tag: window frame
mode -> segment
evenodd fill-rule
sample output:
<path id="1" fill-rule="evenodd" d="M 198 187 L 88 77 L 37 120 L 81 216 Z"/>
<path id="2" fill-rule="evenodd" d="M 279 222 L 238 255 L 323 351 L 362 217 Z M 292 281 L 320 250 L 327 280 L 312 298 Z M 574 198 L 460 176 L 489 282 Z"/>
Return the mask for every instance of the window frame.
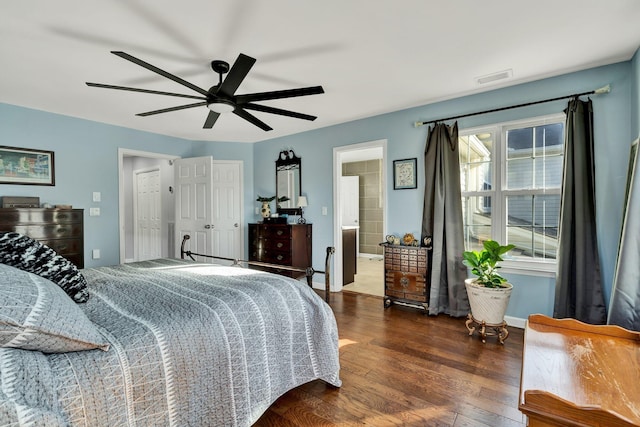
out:
<path id="1" fill-rule="evenodd" d="M 494 135 L 491 150 L 491 174 L 492 186 L 491 190 L 471 191 L 461 191 L 461 197 L 477 197 L 490 196 L 492 209 L 491 220 L 491 238 L 500 242 L 507 242 L 507 220 L 506 216 L 507 208 L 507 196 L 530 195 L 561 195 L 562 188 L 538 189 L 522 189 L 512 190 L 506 189 L 507 171 L 507 154 L 506 133 L 510 130 L 559 123 L 566 124 L 566 116 L 563 112 L 546 115 L 490 124 L 476 127 L 459 129 L 459 137 L 475 134 L 490 133 Z M 507 256 L 502 264 L 502 272 L 550 277 L 555 275 L 557 264 L 557 259 L 539 259 L 512 257 Z"/>

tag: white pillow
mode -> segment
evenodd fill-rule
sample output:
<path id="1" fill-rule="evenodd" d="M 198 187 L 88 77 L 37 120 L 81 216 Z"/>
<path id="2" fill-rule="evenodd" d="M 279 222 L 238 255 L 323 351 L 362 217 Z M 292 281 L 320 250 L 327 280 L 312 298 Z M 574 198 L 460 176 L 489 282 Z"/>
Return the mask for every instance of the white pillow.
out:
<path id="1" fill-rule="evenodd" d="M 47 353 L 59 353 L 99 348 L 106 351 L 110 346 L 87 316 L 78 306 L 58 285 L 40 276 L 0 263 L 0 347 L 7 347 L 41 351 Z"/>

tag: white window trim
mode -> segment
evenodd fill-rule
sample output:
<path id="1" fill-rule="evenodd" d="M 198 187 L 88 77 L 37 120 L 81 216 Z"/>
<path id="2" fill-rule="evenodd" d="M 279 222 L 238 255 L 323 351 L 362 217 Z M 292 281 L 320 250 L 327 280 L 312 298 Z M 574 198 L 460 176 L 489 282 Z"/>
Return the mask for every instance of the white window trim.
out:
<path id="1" fill-rule="evenodd" d="M 478 127 L 461 129 L 459 133 L 459 137 L 482 133 L 493 133 L 495 138 L 492 148 L 492 163 L 501 167 L 492 167 L 492 191 L 462 191 L 462 197 L 485 196 L 489 195 L 492 199 L 492 224 L 491 231 L 492 239 L 501 242 L 506 242 L 506 221 L 504 217 L 506 210 L 506 197 L 497 197 L 495 188 L 499 188 L 502 194 L 505 190 L 503 184 L 506 180 L 506 169 L 502 163 L 506 156 L 506 131 L 513 129 L 545 125 L 560 122 L 566 122 L 566 116 L 563 112 L 554 114 L 491 124 Z M 536 259 L 526 259 L 514 257 L 510 259 L 506 258 L 502 265 L 501 273 L 521 274 L 546 277 L 555 277 L 557 265 L 557 259 L 550 260 Z M 507 190 L 510 195 L 527 194 L 540 194 L 540 190 Z M 543 194 L 561 194 L 561 188 L 556 189 L 547 189 Z M 497 228 L 493 222 L 494 215 L 502 220 Z M 496 169 L 500 169 L 500 176 L 496 173 Z"/>

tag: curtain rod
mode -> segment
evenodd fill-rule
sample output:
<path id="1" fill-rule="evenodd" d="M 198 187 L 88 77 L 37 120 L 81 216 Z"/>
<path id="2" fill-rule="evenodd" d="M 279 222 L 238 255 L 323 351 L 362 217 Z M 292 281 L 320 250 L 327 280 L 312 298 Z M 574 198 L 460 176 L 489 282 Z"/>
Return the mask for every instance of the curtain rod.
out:
<path id="1" fill-rule="evenodd" d="M 414 122 L 414 127 L 418 127 L 429 124 L 434 123 L 466 117 L 489 113 L 518 108 L 537 104 L 555 101 L 570 98 L 577 97 L 585 95 L 610 93 L 610 86 L 608 83 L 606 86 L 587 92 L 580 93 L 548 99 L 504 107 L 494 109 L 471 113 L 464 114 L 441 119 L 426 121 L 420 121 Z"/>

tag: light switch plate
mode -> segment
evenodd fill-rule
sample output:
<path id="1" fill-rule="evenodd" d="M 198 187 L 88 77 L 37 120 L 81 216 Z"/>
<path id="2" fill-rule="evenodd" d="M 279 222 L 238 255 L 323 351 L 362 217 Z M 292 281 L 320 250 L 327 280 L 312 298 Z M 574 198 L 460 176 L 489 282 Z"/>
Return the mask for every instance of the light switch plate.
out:
<path id="1" fill-rule="evenodd" d="M 90 216 L 100 216 L 100 208 L 94 207 L 95 208 L 90 208 L 89 212 L 90 214 Z"/>
<path id="2" fill-rule="evenodd" d="M 100 202 L 101 200 L 101 193 L 99 192 L 93 192 L 93 202 Z"/>

